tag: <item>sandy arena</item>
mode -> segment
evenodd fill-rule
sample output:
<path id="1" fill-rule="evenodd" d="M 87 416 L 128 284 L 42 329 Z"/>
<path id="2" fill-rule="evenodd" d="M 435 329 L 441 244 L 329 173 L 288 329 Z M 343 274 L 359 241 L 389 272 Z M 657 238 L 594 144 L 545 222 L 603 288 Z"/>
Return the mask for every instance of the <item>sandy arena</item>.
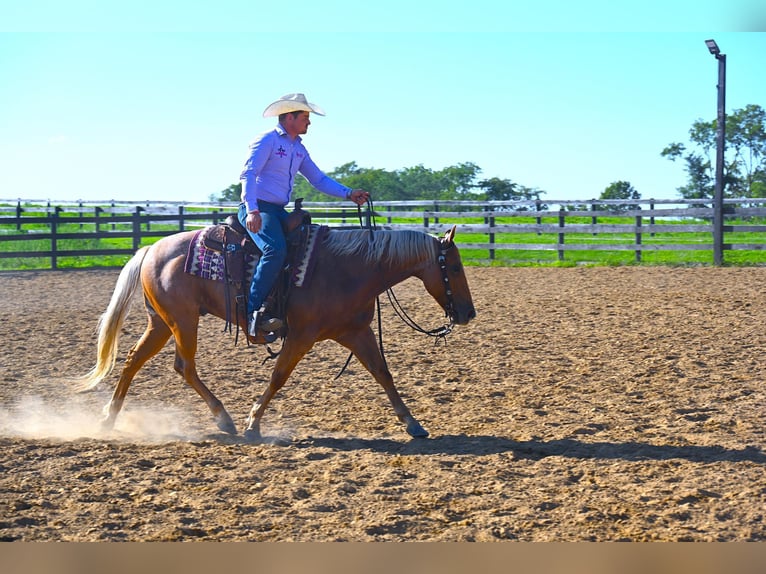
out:
<path id="1" fill-rule="evenodd" d="M 432 437 L 412 441 L 396 418 L 382 390 L 357 362 L 335 382 L 348 353 L 334 342 L 321 342 L 301 363 L 265 413 L 262 429 L 270 443 L 253 445 L 219 432 L 203 402 L 174 371 L 172 342 L 137 375 L 113 433 L 101 434 L 98 422 L 118 374 L 94 392 L 76 395 L 66 378 L 86 373 L 95 361 L 95 326 L 111 295 L 118 270 L 0 272 L 0 539 L 11 541 L 766 541 L 765 423 L 766 415 L 766 268 L 623 268 L 468 268 L 478 318 L 439 345 L 401 324 L 383 298 L 383 332 L 387 359 L 404 400 Z M 263 347 L 236 346 L 218 319 L 203 317 L 198 357 L 200 376 L 224 404 L 241 430 L 251 404 L 265 387 L 271 369 Z M 416 279 L 396 287 L 397 297 L 417 320 L 429 328 L 441 325 L 444 316 Z M 123 331 L 117 368 L 146 325 L 139 296 Z"/>

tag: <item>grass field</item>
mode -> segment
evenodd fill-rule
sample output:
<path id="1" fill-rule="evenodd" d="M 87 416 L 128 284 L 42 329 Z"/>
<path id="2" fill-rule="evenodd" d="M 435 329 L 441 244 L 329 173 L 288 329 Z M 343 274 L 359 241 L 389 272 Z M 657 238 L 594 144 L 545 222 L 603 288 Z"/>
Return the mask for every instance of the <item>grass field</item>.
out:
<path id="1" fill-rule="evenodd" d="M 519 232 L 494 234 L 494 242 L 498 244 L 544 244 L 552 246 L 546 250 L 522 249 L 496 249 L 491 260 L 487 249 L 460 248 L 465 265 L 480 266 L 568 266 L 667 265 L 713 265 L 713 249 L 695 250 L 642 250 L 640 263 L 634 250 L 566 250 L 561 261 L 555 247 L 558 241 L 558 233 Z M 25 224 L 22 232 L 24 239 L 0 240 L 0 270 L 42 269 L 51 268 L 51 256 L 34 256 L 35 253 L 51 252 L 51 239 L 36 239 L 36 235 L 50 232 L 49 225 Z M 57 251 L 99 250 L 108 249 L 133 251 L 132 237 L 102 238 L 76 238 L 57 239 Z M 652 245 L 712 245 L 710 233 L 680 232 L 663 232 L 652 236 L 648 233 L 642 233 L 642 244 L 648 248 Z M 57 256 L 57 268 L 121 267 L 131 256 L 126 253 L 121 254 L 89 256 Z M 634 245 L 637 239 L 633 233 L 566 233 L 566 245 Z M 766 250 L 726 250 L 724 256 L 727 265 L 752 266 L 766 265 Z M 766 232 L 732 232 L 725 235 L 724 242 L 728 244 L 766 244 Z M 66 224 L 64 217 L 57 230 L 59 234 L 83 234 L 95 232 L 95 224 Z M 467 233 L 461 230 L 457 238 L 458 244 L 489 243 L 488 235 Z M 536 222 L 535 217 L 497 217 L 496 224 L 532 224 Z M 441 219 L 439 223 L 474 224 L 484 223 L 482 218 Z M 131 232 L 131 224 L 101 225 L 101 230 Z M 20 234 L 14 226 L 0 224 L 0 237 Z M 599 218 L 599 224 L 625 224 L 630 218 Z M 176 231 L 176 225 L 152 224 L 152 231 Z M 392 219 L 391 224 L 422 224 L 422 219 Z M 569 218 L 566 225 L 590 224 L 590 218 Z M 27 252 L 29 257 L 1 257 L 2 253 Z M 160 237 L 142 238 L 141 246 L 156 242 Z M 542 223 L 555 224 L 556 218 L 543 218 Z M 677 224 L 703 223 L 685 220 Z M 387 221 L 379 221 L 378 226 L 388 225 Z M 727 222 L 727 226 L 746 222 Z M 662 221 L 667 225 L 673 221 Z"/>

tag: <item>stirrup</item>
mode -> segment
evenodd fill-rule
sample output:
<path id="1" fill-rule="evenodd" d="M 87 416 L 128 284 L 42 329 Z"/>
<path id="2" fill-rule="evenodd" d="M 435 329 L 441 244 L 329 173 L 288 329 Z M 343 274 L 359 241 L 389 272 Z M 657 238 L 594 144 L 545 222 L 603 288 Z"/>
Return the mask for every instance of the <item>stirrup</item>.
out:
<path id="1" fill-rule="evenodd" d="M 282 328 L 283 324 L 281 319 L 274 317 L 269 317 L 263 309 L 260 309 L 252 314 L 248 326 L 248 332 L 250 336 L 255 337 L 258 335 L 258 331 L 263 331 L 267 333 L 272 333 Z"/>

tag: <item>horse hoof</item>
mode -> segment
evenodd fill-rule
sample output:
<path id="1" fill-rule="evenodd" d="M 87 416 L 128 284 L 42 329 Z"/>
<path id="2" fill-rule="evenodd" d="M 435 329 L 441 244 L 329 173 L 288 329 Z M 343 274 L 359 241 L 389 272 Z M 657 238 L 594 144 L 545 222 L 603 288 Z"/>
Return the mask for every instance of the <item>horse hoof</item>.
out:
<path id="1" fill-rule="evenodd" d="M 214 416 L 216 426 L 221 430 L 227 434 L 231 434 L 233 435 L 237 434 L 237 427 L 234 422 L 229 415 L 225 410 L 221 410 L 218 414 Z"/>
<path id="2" fill-rule="evenodd" d="M 114 428 L 115 422 L 113 418 L 109 417 L 104 419 L 100 422 L 99 427 L 100 432 L 107 433 L 111 432 Z"/>
<path id="3" fill-rule="evenodd" d="M 257 429 L 246 429 L 243 434 L 245 440 L 250 443 L 258 443 L 262 442 L 262 437 L 260 433 Z"/>
<path id="4" fill-rule="evenodd" d="M 429 433 L 416 421 L 411 421 L 407 426 L 406 430 L 409 435 L 414 438 L 424 438 L 429 436 Z"/>
<path id="5" fill-rule="evenodd" d="M 231 418 L 228 414 L 223 414 L 216 418 L 217 427 L 222 431 L 228 434 L 232 435 L 236 435 L 237 431 L 236 427 Z"/>

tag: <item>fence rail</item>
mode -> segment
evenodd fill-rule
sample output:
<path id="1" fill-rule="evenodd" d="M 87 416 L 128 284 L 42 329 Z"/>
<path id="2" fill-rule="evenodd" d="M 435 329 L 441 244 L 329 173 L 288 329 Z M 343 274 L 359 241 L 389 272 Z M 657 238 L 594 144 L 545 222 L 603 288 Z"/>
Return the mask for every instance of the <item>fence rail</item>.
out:
<path id="1" fill-rule="evenodd" d="M 404 202 L 377 202 L 373 216 L 378 227 L 419 230 L 430 233 L 441 233 L 457 224 L 460 248 L 486 251 L 489 259 L 495 259 L 497 251 L 556 251 L 561 261 L 569 251 L 633 251 L 638 262 L 646 251 L 713 251 L 713 207 L 704 200 L 695 200 L 693 204 L 684 204 L 676 200 L 592 200 L 588 201 L 460 202 L 408 201 Z M 68 257 L 130 255 L 142 245 L 171 234 L 220 222 L 237 211 L 235 203 L 193 204 L 134 202 L 83 202 L 53 205 L 49 202 L 29 200 L 0 200 L 0 243 L 25 241 L 26 249 L 0 249 L 0 258 L 49 258 L 51 268 L 57 268 L 60 259 Z M 766 225 L 759 224 L 759 219 L 766 218 L 766 200 L 725 200 L 723 234 L 750 234 L 747 242 L 724 241 L 723 250 L 766 251 Z M 337 228 L 353 228 L 373 222 L 368 213 L 343 203 L 304 202 L 303 207 L 311 212 L 313 221 Z M 130 246 L 67 249 L 66 240 L 88 240 L 97 243 L 107 239 L 130 240 Z M 527 240 L 514 242 L 514 235 L 520 238 L 525 233 Z M 539 236 L 538 242 L 529 241 L 529 235 Z M 36 249 L 27 248 L 30 241 L 35 242 Z"/>

